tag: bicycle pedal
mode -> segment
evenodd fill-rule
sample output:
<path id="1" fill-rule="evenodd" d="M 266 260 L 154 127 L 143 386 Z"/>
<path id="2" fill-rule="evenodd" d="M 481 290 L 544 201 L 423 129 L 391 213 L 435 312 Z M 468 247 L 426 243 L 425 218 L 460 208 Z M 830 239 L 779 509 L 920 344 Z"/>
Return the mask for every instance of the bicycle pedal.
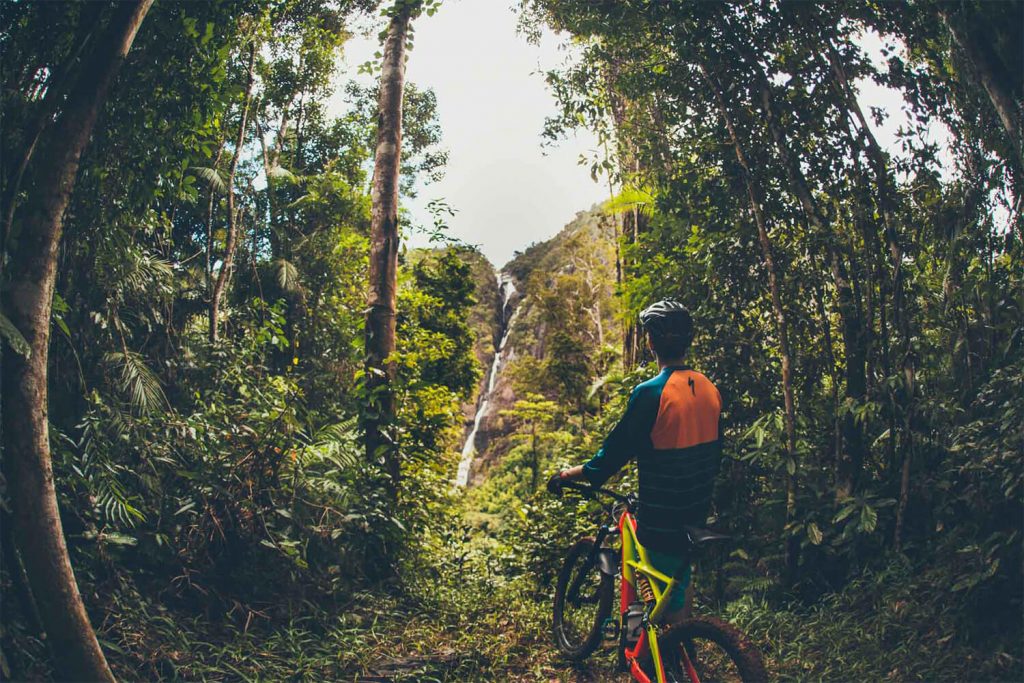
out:
<path id="1" fill-rule="evenodd" d="M 610 617 L 604 620 L 601 627 L 604 640 L 618 640 L 619 628 L 618 620 Z"/>

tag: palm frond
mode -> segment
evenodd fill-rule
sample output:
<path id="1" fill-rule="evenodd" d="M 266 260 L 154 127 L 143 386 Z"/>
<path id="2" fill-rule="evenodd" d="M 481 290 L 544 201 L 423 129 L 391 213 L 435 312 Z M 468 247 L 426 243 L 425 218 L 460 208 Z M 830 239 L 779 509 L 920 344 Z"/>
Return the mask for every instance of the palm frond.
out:
<path id="1" fill-rule="evenodd" d="M 131 249 L 126 254 L 127 269 L 122 280 L 124 287 L 136 294 L 152 293 L 154 289 L 160 293 L 165 294 L 171 292 L 174 275 L 174 270 L 169 262 L 142 250 Z"/>
<path id="2" fill-rule="evenodd" d="M 286 208 L 292 209 L 293 208 L 298 208 L 304 205 L 313 202 L 318 198 L 314 194 L 310 193 L 306 193 L 301 196 L 292 202 L 286 205 L 285 209 Z"/>
<path id="3" fill-rule="evenodd" d="M 302 286 L 297 267 L 291 262 L 283 258 L 279 258 L 274 261 L 274 267 L 276 271 L 277 280 L 279 285 L 283 291 L 294 294 L 302 292 Z"/>
<path id="4" fill-rule="evenodd" d="M 302 177 L 278 165 L 276 165 L 267 169 L 267 176 L 275 180 L 281 180 L 289 183 L 296 184 L 302 180 Z"/>
<path id="5" fill-rule="evenodd" d="M 137 413 L 148 413 L 167 406 L 167 400 L 158 378 L 147 365 L 140 354 L 130 351 L 107 352 L 103 358 L 105 364 L 118 374 L 120 381 L 119 389 L 127 398 L 129 404 Z"/>
<path id="6" fill-rule="evenodd" d="M 588 389 L 587 398 L 589 400 L 593 398 L 602 388 L 609 384 L 613 384 L 622 381 L 623 378 L 620 372 L 613 372 L 600 377 L 594 380 Z"/>
<path id="7" fill-rule="evenodd" d="M 222 193 L 226 192 L 227 186 L 226 182 L 217 170 L 209 167 L 193 166 L 190 169 L 196 176 L 203 180 L 213 189 Z"/>
<path id="8" fill-rule="evenodd" d="M 133 504 L 123 485 L 115 479 L 110 477 L 104 477 L 97 485 L 94 491 L 96 505 L 108 522 L 129 527 L 134 527 L 136 523 L 145 520 L 145 515 L 137 508 Z"/>

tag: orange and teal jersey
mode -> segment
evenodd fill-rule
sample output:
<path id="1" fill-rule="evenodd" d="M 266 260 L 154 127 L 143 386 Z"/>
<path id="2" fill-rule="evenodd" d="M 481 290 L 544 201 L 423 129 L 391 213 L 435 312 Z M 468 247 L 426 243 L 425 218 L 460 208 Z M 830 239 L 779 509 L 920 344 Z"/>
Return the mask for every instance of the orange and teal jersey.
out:
<path id="1" fill-rule="evenodd" d="M 666 367 L 655 377 L 634 388 L 623 417 L 606 439 L 601 449 L 583 467 L 585 476 L 594 486 L 600 486 L 633 458 L 637 459 L 640 504 L 637 516 L 638 540 L 648 549 L 670 553 L 682 550 L 683 526 L 703 525 L 709 512 L 714 484 L 720 465 L 722 449 L 720 429 L 721 397 L 713 383 L 702 374 L 685 367 Z"/>

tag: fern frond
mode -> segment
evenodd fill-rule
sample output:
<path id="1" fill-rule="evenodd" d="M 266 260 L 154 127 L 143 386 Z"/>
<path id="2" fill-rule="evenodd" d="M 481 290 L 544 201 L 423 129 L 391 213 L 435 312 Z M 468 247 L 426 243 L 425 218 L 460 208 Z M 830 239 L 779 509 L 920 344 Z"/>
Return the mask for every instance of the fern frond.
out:
<path id="1" fill-rule="evenodd" d="M 651 194 L 642 189 L 631 186 L 625 186 L 621 192 L 608 200 L 602 205 L 602 209 L 609 214 L 619 214 L 636 209 L 648 214 L 653 211 L 655 199 Z"/>
<path id="2" fill-rule="evenodd" d="M 326 426 L 317 432 L 314 442 L 314 447 L 323 452 L 324 457 L 329 459 L 342 470 L 348 469 L 357 465 L 359 461 L 359 435 L 356 427 L 357 421 L 355 417 L 342 422 Z"/>

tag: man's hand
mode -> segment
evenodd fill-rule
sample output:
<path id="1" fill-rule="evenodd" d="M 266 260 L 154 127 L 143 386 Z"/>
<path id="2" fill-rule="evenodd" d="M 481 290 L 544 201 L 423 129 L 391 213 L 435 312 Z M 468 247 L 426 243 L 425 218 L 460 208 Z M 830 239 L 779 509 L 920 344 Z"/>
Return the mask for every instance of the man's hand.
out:
<path id="1" fill-rule="evenodd" d="M 553 495 L 560 497 L 565 483 L 572 481 L 579 481 L 584 479 L 583 469 L 583 465 L 578 465 L 571 468 L 558 472 L 550 478 L 547 484 L 547 490 Z"/>
<path id="2" fill-rule="evenodd" d="M 548 481 L 547 486 L 547 491 L 551 494 L 557 497 L 561 497 L 563 490 L 563 484 L 567 481 L 563 476 L 563 472 L 559 471 L 552 476 Z"/>

